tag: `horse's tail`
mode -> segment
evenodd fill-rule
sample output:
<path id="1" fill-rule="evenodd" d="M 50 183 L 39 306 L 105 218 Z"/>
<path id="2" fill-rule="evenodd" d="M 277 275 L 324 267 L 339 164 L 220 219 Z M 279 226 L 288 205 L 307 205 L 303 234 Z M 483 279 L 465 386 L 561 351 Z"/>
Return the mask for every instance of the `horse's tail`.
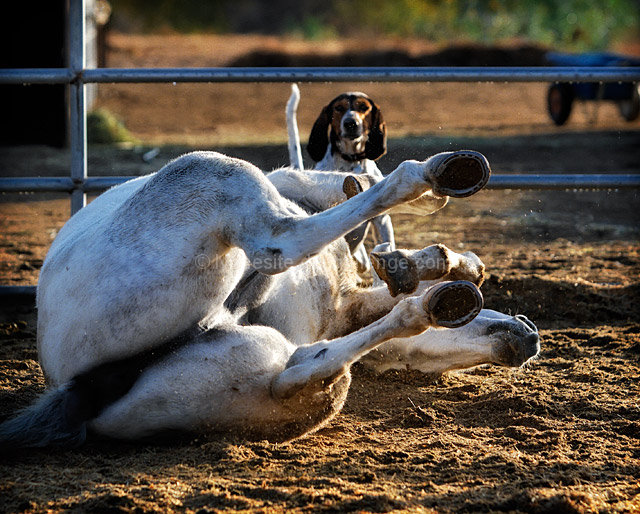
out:
<path id="1" fill-rule="evenodd" d="M 146 369 L 181 348 L 200 333 L 200 328 L 184 332 L 177 337 L 159 345 L 129 356 L 97 365 L 75 376 L 66 384 L 46 392 L 33 404 L 20 412 L 14 417 L 0 424 L 0 454 L 23 448 L 40 448 L 50 446 L 65 448 L 72 448 L 81 445 L 86 439 L 87 423 L 100 415 L 103 410 L 126 395 Z"/>
<path id="2" fill-rule="evenodd" d="M 75 397 L 72 386 L 65 385 L 58 388 L 47 391 L 33 404 L 25 408 L 14 417 L 7 420 L 0 424 L 0 453 L 7 453 L 26 448 L 40 448 L 50 446 L 56 446 L 66 448 L 76 447 L 82 444 L 86 437 L 86 421 L 75 416 L 76 409 L 74 404 Z"/>
<path id="3" fill-rule="evenodd" d="M 303 162 L 300 142 L 296 116 L 298 106 L 300 98 L 300 92 L 297 84 L 293 83 L 291 86 L 291 95 L 287 103 L 286 110 L 286 118 L 288 138 L 288 147 L 289 151 L 290 165 L 292 168 L 302 170 L 303 168 Z"/>

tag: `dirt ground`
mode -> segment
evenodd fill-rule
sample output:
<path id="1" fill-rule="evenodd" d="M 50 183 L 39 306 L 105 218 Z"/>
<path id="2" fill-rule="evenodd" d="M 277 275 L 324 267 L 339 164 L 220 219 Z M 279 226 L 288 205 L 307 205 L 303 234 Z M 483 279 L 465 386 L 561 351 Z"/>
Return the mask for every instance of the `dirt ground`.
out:
<path id="1" fill-rule="evenodd" d="M 139 445 L 91 439 L 83 448 L 69 452 L 35 451 L 0 460 L 0 511 L 191 512 L 241 511 L 276 512 L 354 511 L 515 512 L 639 512 L 640 508 L 640 206 L 639 191 L 484 191 L 470 198 L 452 201 L 445 209 L 428 218 L 393 216 L 399 246 L 420 247 L 440 241 L 455 250 L 474 250 L 487 265 L 488 279 L 482 288 L 488 308 L 525 314 L 538 325 L 542 336 L 540 358 L 519 369 L 483 367 L 434 379 L 409 371 L 376 374 L 357 365 L 346 407 L 324 430 L 287 444 L 232 440 L 201 440 Z M 303 84 L 299 124 L 304 139 L 321 106 L 336 93 L 353 88 L 365 90 L 381 104 L 390 129 L 389 153 L 379 164 L 386 172 L 404 158 L 419 158 L 449 148 L 471 147 L 486 153 L 496 173 L 523 172 L 639 172 L 640 125 L 621 121 L 613 105 L 601 105 L 594 120 L 592 106 L 579 106 L 567 127 L 552 127 L 544 111 L 545 84 Z M 287 163 L 283 107 L 289 92 L 287 85 L 109 85 L 100 90 L 99 103 L 121 116 L 141 143 L 127 147 L 90 147 L 89 168 L 91 175 L 135 175 L 148 173 L 192 146 L 218 149 L 270 169 Z M 14 194 L 0 196 L 0 285 L 33 285 L 51 240 L 68 217 L 68 197 L 52 195 Z M 31 298 L 4 298 L 0 301 L 0 420 L 31 401 L 45 388 L 35 349 L 36 315 Z M 273 38 L 233 38 L 229 47 L 220 37 L 148 38 L 113 35 L 110 66 L 219 65 L 260 47 L 308 51 L 302 42 L 287 43 Z M 66 151 L 43 147 L 0 148 L 0 167 L 6 175 L 66 175 L 69 161 Z M 148 163 L 141 156 L 157 144 L 160 153 Z M 433 50 L 415 43 L 411 51 Z"/>

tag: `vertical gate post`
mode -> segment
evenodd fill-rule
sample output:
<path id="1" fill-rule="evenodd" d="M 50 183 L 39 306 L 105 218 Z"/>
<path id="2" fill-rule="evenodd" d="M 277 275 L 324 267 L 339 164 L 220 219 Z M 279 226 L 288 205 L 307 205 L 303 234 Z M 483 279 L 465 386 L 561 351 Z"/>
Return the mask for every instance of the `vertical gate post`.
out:
<path id="1" fill-rule="evenodd" d="M 71 161 L 71 177 L 75 185 L 80 187 L 72 192 L 71 199 L 71 214 L 74 214 L 86 205 L 86 195 L 81 187 L 87 177 L 87 149 L 86 126 L 85 86 L 82 74 L 85 67 L 85 5 L 84 0 L 69 0 L 69 65 L 76 78 L 70 85 L 69 93 L 70 113 L 70 139 Z"/>

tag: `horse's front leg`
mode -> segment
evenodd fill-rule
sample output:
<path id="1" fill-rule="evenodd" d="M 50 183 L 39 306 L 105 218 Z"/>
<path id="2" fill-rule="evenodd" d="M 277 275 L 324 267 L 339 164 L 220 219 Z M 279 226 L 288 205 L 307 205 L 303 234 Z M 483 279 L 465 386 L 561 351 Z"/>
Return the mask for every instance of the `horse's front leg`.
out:
<path id="1" fill-rule="evenodd" d="M 484 264 L 473 252 L 458 253 L 453 251 L 441 244 L 435 244 L 420 250 L 412 250 L 400 249 L 392 251 L 375 251 L 370 254 L 373 267 L 378 277 L 387 284 L 390 294 L 394 297 L 402 293 L 409 294 L 415 292 L 421 282 L 439 280 L 468 280 L 480 287 L 484 280 Z"/>
<path id="2" fill-rule="evenodd" d="M 276 398 L 287 399 L 302 391 L 311 388 L 323 389 L 328 387 L 349 372 L 351 365 L 376 347 L 393 338 L 404 338 L 420 334 L 430 327 L 451 326 L 459 326 L 469 322 L 480 312 L 482 305 L 482 297 L 477 287 L 468 281 L 440 282 L 420 296 L 407 298 L 398 303 L 387 315 L 359 330 L 343 337 L 328 341 L 323 341 L 299 347 L 290 358 L 284 371 L 272 381 L 272 393 Z"/>
<path id="3" fill-rule="evenodd" d="M 416 336 L 402 339 L 394 339 L 378 347 L 363 359 L 364 363 L 380 372 L 390 369 L 408 369 L 417 370 L 432 376 L 438 376 L 447 371 L 465 369 L 484 364 L 492 364 L 509 367 L 519 367 L 534 357 L 540 352 L 540 341 L 538 331 L 534 324 L 523 315 L 511 316 L 484 308 L 475 319 L 465 326 L 448 330 L 428 330 Z"/>

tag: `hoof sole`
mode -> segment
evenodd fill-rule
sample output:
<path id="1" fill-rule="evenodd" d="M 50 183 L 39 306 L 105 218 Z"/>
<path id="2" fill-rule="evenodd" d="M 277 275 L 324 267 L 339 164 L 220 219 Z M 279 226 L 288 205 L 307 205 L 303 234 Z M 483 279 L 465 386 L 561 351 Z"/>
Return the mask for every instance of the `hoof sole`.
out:
<path id="1" fill-rule="evenodd" d="M 362 186 L 355 176 L 350 175 L 345 178 L 343 185 L 343 191 L 347 197 L 349 199 L 364 191 Z"/>
<path id="2" fill-rule="evenodd" d="M 446 158 L 437 168 L 433 175 L 435 181 L 434 188 L 434 192 L 439 195 L 457 198 L 467 197 L 476 193 L 486 185 L 489 179 L 491 172 L 489 164 L 487 160 L 482 154 L 472 151 L 460 151 L 454 153 Z"/>
<path id="3" fill-rule="evenodd" d="M 473 320 L 479 313 L 483 307 L 483 296 L 476 285 L 468 281 L 463 280 L 459 281 L 443 282 L 434 286 L 425 297 L 424 304 L 426 311 L 430 313 L 433 323 L 437 326 L 447 328 L 454 328 L 462 326 Z"/>

